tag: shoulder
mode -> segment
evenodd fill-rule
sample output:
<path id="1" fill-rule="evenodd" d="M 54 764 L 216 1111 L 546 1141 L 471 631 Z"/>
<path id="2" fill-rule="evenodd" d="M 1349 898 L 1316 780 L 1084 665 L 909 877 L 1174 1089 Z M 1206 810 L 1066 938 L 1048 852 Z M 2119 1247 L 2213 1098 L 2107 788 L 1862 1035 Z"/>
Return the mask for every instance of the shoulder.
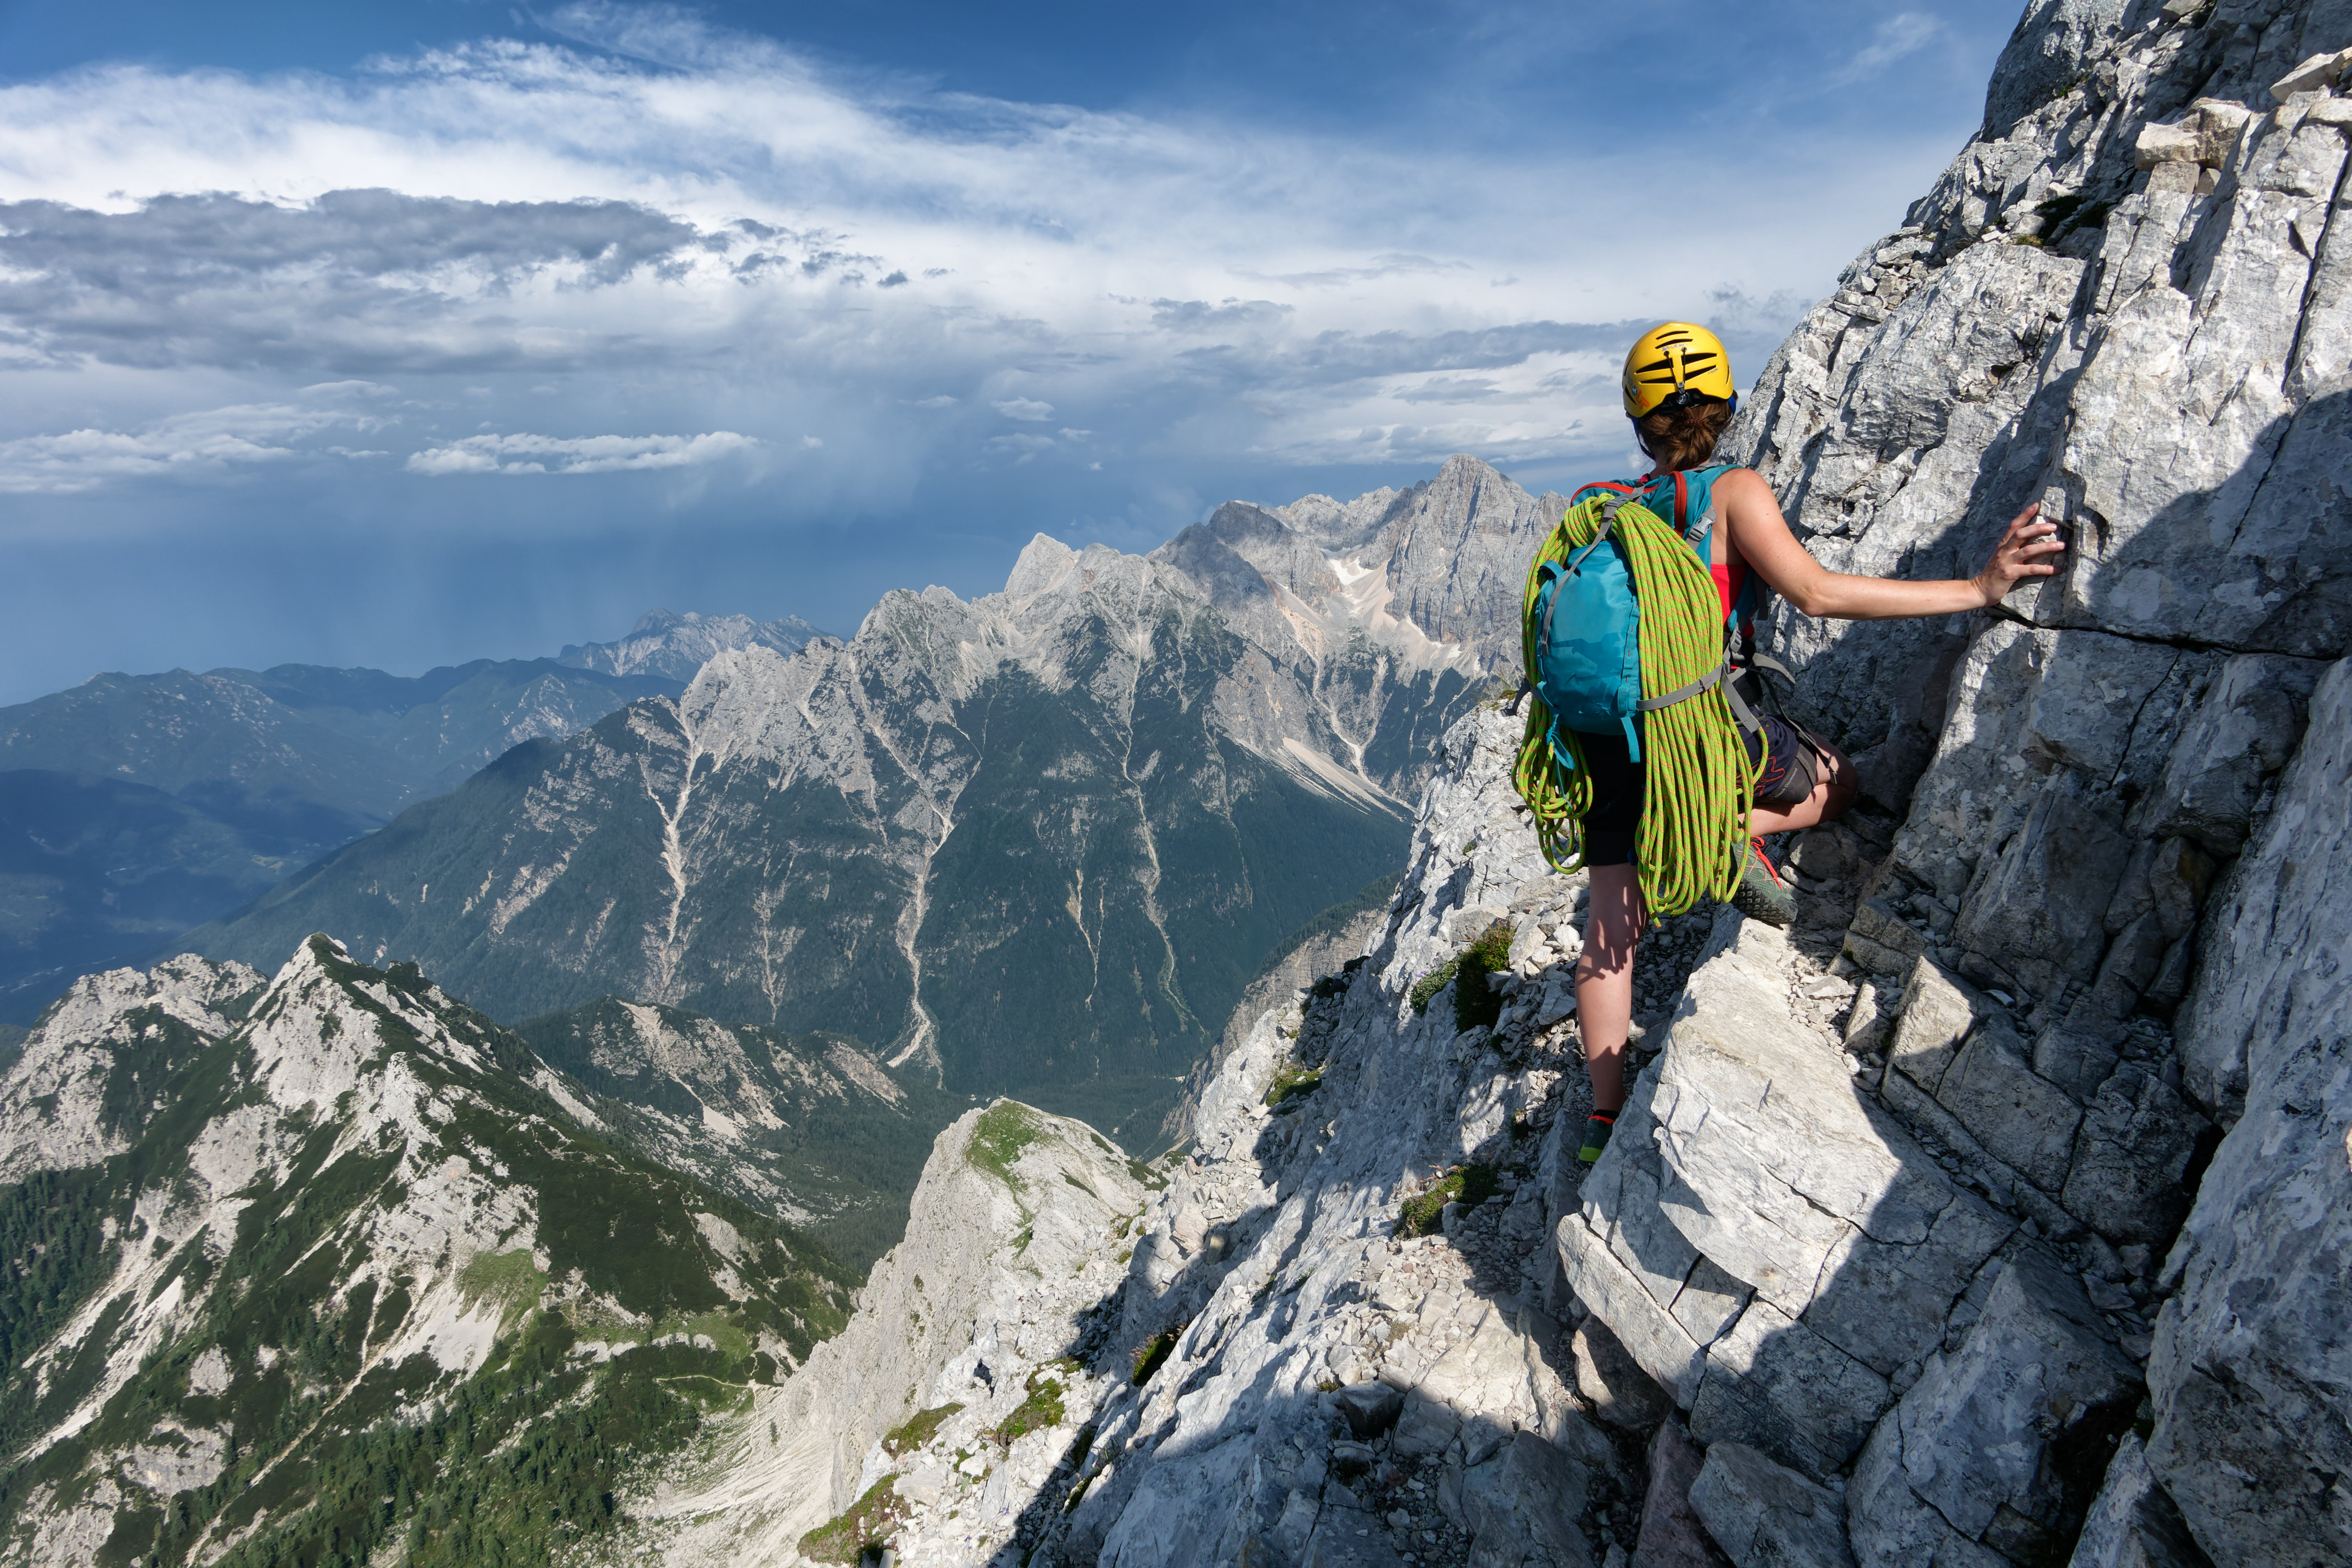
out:
<path id="1" fill-rule="evenodd" d="M 1717 475 L 1713 482 L 1713 493 L 1721 504 L 1735 510 L 1752 510 L 1768 502 L 1777 516 L 1778 503 L 1766 481 L 1752 468 L 1738 467 L 1727 468 Z"/>

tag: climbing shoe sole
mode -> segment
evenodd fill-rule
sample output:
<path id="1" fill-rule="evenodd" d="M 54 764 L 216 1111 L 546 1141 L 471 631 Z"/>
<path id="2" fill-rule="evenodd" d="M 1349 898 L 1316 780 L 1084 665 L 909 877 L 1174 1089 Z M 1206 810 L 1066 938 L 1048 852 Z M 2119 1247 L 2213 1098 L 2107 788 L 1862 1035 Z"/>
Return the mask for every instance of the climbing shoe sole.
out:
<path id="1" fill-rule="evenodd" d="M 1793 923 L 1797 911 L 1794 894 L 1766 857 L 1759 840 L 1751 839 L 1745 866 L 1730 902 L 1745 916 L 1784 930 Z"/>

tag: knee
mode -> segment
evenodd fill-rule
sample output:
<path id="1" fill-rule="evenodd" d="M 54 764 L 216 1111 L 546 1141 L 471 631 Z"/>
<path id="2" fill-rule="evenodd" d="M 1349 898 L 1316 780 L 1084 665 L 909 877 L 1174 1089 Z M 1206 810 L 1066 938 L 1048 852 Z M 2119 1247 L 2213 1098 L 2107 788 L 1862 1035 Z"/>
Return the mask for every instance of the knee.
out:
<path id="1" fill-rule="evenodd" d="M 1823 820 L 1841 816 L 1852 806 L 1859 793 L 1858 775 L 1850 759 L 1843 752 L 1832 747 L 1828 749 L 1824 780 Z"/>

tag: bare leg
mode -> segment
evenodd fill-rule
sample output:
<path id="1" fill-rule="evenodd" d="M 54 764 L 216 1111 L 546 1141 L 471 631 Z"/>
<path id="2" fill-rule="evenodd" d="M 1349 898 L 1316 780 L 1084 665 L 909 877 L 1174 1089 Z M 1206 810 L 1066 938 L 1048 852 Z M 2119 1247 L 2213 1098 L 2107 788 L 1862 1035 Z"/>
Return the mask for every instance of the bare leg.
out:
<path id="1" fill-rule="evenodd" d="M 1622 1058 L 1633 1011 L 1633 958 L 1647 921 L 1635 868 L 1629 864 L 1591 868 L 1584 947 L 1575 976 L 1580 1025 L 1596 1109 L 1616 1110 L 1623 1106 Z"/>
<path id="2" fill-rule="evenodd" d="M 1851 806 L 1858 792 L 1858 780 L 1851 761 L 1841 752 L 1831 746 L 1825 766 L 1821 769 L 1811 794 L 1804 800 L 1781 809 L 1757 805 L 1751 815 L 1751 833 L 1759 837 L 1808 827 L 1840 816 Z"/>

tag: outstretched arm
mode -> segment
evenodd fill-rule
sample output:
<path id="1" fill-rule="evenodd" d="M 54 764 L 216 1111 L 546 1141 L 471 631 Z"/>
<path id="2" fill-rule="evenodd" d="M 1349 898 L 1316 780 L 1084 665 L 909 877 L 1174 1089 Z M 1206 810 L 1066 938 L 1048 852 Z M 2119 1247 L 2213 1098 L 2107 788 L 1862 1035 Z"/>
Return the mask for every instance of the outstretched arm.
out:
<path id="1" fill-rule="evenodd" d="M 2053 574 L 2058 568 L 2051 557 L 2064 548 L 2054 523 L 2038 521 L 2039 504 L 2027 507 L 2011 523 L 1985 567 L 1974 578 L 1916 582 L 1835 574 L 1822 567 L 1792 535 L 1769 487 L 1754 471 L 1739 468 L 1723 475 L 1716 484 L 1717 503 L 1738 556 L 1783 598 L 1804 615 L 1820 618 L 1877 619 L 1957 614 L 1999 605 L 2021 580 Z"/>

